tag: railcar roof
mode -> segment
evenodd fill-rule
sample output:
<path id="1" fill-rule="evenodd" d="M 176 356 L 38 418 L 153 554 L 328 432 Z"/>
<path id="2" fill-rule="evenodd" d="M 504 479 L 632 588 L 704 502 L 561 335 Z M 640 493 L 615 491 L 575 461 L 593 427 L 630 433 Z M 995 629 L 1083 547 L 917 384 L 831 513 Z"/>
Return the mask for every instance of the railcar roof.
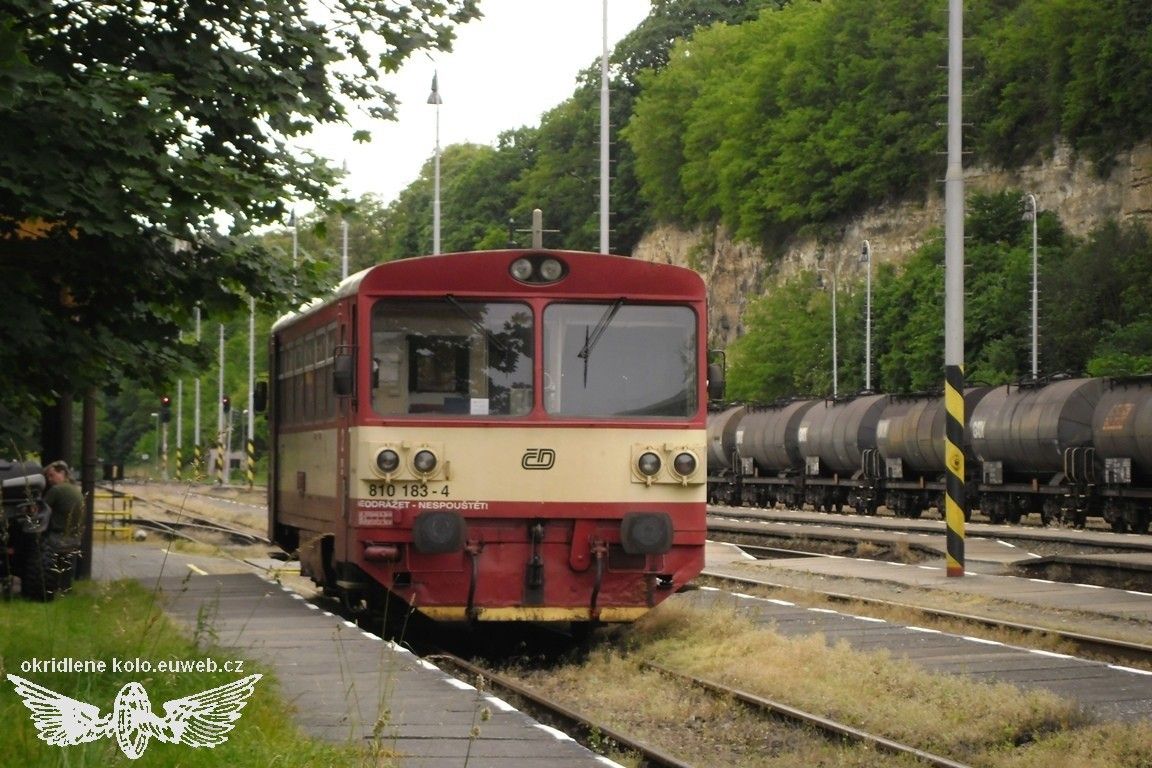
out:
<path id="1" fill-rule="evenodd" d="M 619 286 L 620 278 L 627 276 L 632 281 L 650 280 L 651 293 L 642 292 L 645 298 L 678 297 L 704 298 L 706 291 L 702 278 L 691 269 L 619 256 L 589 252 L 545 249 L 516 249 L 454 253 L 414 257 L 387 262 L 370 267 L 347 277 L 328 294 L 314 299 L 280 318 L 273 326 L 274 331 L 289 321 L 300 319 L 335 301 L 355 295 L 362 290 L 385 293 L 395 285 L 409 292 L 414 278 L 436 273 L 436 286 L 413 291 L 411 295 L 478 294 L 504 295 L 508 293 L 507 265 L 517 258 L 531 254 L 544 254 L 560 258 L 575 266 L 599 263 L 606 267 L 595 272 L 574 268 L 568 278 L 555 284 L 538 286 L 539 294 L 576 294 L 589 297 L 618 297 L 623 293 L 636 296 L 636 290 L 623 291 Z M 498 269 L 489 268 L 497 263 L 502 266 Z"/>

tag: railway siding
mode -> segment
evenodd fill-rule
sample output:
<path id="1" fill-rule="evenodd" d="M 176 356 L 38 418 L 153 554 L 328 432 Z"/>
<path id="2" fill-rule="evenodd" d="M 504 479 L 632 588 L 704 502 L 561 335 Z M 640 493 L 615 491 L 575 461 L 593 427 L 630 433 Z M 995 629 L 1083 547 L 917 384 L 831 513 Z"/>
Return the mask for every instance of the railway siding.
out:
<path id="1" fill-rule="evenodd" d="M 1133 721 L 1152 718 L 1152 672 L 1009 645 L 1003 643 L 861 617 L 832 610 L 806 608 L 779 600 L 770 600 L 741 595 L 742 607 L 786 635 L 821 633 L 830 644 L 840 640 L 861 651 L 887 650 L 896 658 L 906 658 L 933 671 L 1012 683 L 1025 688 L 1043 688 L 1078 702 L 1087 711 L 1104 720 Z M 924 590 L 938 595 L 937 605 L 946 609 L 959 595 L 972 594 L 1070 613 L 1083 613 L 1152 625 L 1152 593 L 1096 587 L 1009 576 L 971 573 L 963 578 L 946 578 L 942 562 L 913 566 L 843 557 L 814 557 L 753 561 L 739 554 L 712 547 L 705 575 L 771 584 L 782 574 L 801 574 L 834 582 L 837 593 L 850 594 L 861 585 L 883 583 L 893 590 Z M 685 599 L 707 603 L 730 598 L 719 592 L 707 589 L 681 596 Z"/>

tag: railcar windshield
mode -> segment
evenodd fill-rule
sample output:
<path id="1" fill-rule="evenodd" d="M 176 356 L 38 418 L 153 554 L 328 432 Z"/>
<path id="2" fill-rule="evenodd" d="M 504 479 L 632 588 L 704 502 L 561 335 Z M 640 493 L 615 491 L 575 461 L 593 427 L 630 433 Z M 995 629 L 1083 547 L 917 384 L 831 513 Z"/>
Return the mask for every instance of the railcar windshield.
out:
<path id="1" fill-rule="evenodd" d="M 372 404 L 376 413 L 387 416 L 403 414 L 524 415 L 531 411 L 533 402 L 533 321 L 531 308 L 524 303 L 457 300 L 451 296 L 429 300 L 381 300 L 374 305 L 372 316 Z"/>
<path id="2" fill-rule="evenodd" d="M 552 303 L 543 314 L 543 399 L 546 413 L 562 416 L 622 416 L 691 417 L 697 410 L 697 359 L 696 316 L 691 308 L 683 306 L 631 305 L 624 300 L 608 303 Z"/>

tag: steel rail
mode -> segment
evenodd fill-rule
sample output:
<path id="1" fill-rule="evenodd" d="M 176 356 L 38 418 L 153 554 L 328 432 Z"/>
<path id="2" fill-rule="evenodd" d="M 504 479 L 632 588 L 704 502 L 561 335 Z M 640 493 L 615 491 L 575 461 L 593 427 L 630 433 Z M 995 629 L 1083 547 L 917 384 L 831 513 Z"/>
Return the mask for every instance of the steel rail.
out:
<path id="1" fill-rule="evenodd" d="M 735 688 L 710 680 L 670 669 L 654 662 L 644 661 L 641 666 L 671 677 L 689 682 L 717 695 L 728 696 L 778 717 L 817 728 L 824 733 L 871 745 L 878 749 L 897 754 L 909 755 L 928 764 L 942 768 L 972 768 L 967 765 L 848 725 L 822 716 L 817 715 Z"/>
<path id="2" fill-rule="evenodd" d="M 592 733 L 605 737 L 625 749 L 639 754 L 644 761 L 641 765 L 653 768 L 692 768 L 692 764 L 683 761 L 638 739 L 633 738 L 616 729 L 593 720 L 575 710 L 558 703 L 507 677 L 475 665 L 451 654 L 439 652 L 423 657 L 429 661 L 436 662 L 443 661 L 487 681 L 493 685 L 524 700 L 562 724 L 562 730 L 579 732 L 583 738 L 582 742 L 587 746 Z"/>
<path id="3" fill-rule="evenodd" d="M 800 591 L 818 595 L 832 601 L 844 603 L 855 603 L 887 609 L 915 612 L 932 618 L 956 621 L 986 628 L 1010 630 L 1032 635 L 1047 635 L 1075 646 L 1079 649 L 1132 662 L 1139 662 L 1152 665 L 1152 646 L 1139 643 L 1072 632 L 1057 628 L 1034 625 L 907 603 L 840 592 L 822 590 L 716 572 L 705 568 L 700 575 L 714 579 L 747 586 L 756 586 L 781 590 Z"/>

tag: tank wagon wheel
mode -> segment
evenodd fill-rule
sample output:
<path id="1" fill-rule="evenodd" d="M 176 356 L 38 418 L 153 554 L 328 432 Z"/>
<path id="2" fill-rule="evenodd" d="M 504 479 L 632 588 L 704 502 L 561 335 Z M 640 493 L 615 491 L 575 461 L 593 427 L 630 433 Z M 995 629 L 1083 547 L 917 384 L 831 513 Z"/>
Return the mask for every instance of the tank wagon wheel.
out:
<path id="1" fill-rule="evenodd" d="M 1077 529 L 1083 529 L 1086 524 L 1087 514 L 1086 510 L 1075 509 L 1070 516 L 1070 521 L 1073 527 Z"/>

